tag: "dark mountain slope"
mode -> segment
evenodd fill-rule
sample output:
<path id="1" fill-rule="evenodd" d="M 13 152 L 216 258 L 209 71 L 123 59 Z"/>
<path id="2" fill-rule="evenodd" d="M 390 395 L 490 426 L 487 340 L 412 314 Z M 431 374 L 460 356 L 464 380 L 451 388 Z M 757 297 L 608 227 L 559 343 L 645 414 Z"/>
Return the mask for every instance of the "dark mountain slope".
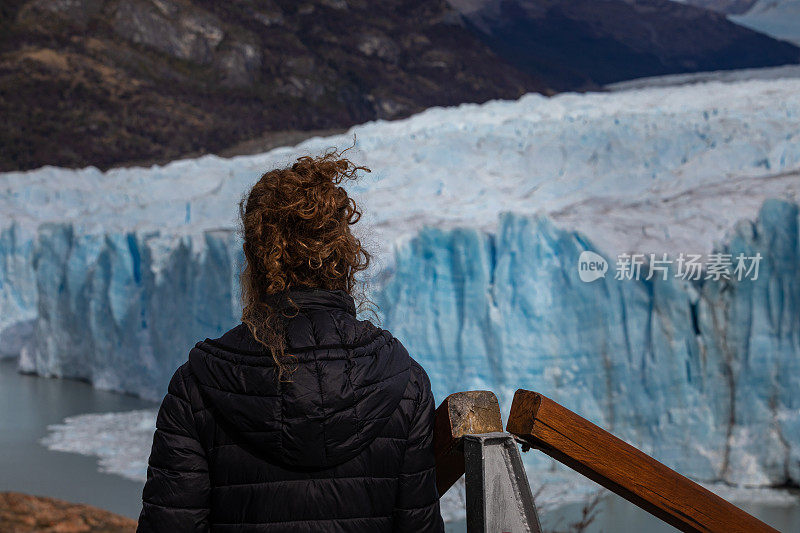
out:
<path id="1" fill-rule="evenodd" d="M 272 146 L 273 138 L 302 138 L 302 131 L 335 131 L 376 118 L 395 119 L 432 106 L 518 97 L 525 92 L 592 89 L 613 81 L 670 73 L 777 65 L 798 61 L 799 49 L 730 23 L 720 14 L 666 0 L 451 0 L 461 14 L 443 0 L 233 0 L 3 0 L 0 11 L 0 171 L 33 168 L 47 164 L 77 167 L 93 164 L 101 168 L 133 162 L 158 162 L 210 152 L 231 154 L 243 146 Z"/>
<path id="2" fill-rule="evenodd" d="M 276 131 L 340 128 L 374 119 L 403 117 L 431 106 L 483 101 L 493 98 L 515 98 L 528 91 L 544 90 L 546 85 L 504 63 L 462 25 L 459 16 L 442 0 L 313 0 L 241 0 L 221 2 L 210 0 L 5 0 L 2 6 L 0 26 L 0 170 L 27 169 L 44 165 L 105 167 L 132 160 L 167 160 L 193 153 L 217 152 L 236 143 Z"/>
<path id="3" fill-rule="evenodd" d="M 586 88 L 631 78 L 688 72 L 772 66 L 798 62 L 800 55 L 798 48 L 734 24 L 718 13 L 668 0 L 451 0 L 452 4 L 459 9 L 493 50 L 523 71 L 541 76 L 557 89 Z"/>

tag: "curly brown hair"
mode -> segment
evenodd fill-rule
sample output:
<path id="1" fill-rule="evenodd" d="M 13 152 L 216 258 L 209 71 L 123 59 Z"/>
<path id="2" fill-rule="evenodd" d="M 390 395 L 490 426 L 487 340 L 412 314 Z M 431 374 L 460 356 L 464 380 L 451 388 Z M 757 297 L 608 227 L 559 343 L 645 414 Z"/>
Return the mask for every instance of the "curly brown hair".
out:
<path id="1" fill-rule="evenodd" d="M 355 165 L 333 148 L 318 157 L 301 156 L 291 166 L 266 172 L 239 203 L 239 209 L 245 264 L 240 278 L 243 308 L 242 319 L 258 342 L 269 350 L 279 370 L 278 377 L 282 380 L 291 374 L 291 355 L 286 353 L 285 332 L 285 318 L 291 317 L 290 308 L 296 313 L 297 307 L 286 294 L 288 290 L 296 288 L 321 288 L 331 290 L 343 290 L 352 295 L 357 285 L 355 274 L 369 267 L 371 256 L 349 229 L 362 215 L 355 202 L 340 184 L 345 180 L 356 180 L 359 169 L 370 173 L 369 168 Z"/>

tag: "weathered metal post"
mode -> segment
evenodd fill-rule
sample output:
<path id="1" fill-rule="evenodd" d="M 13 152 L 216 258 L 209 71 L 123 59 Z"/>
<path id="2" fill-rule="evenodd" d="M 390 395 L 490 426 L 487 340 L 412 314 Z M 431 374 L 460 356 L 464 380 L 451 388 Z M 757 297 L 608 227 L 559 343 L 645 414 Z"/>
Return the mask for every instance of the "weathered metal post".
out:
<path id="1" fill-rule="evenodd" d="M 541 527 L 528 480 L 516 441 L 509 433 L 496 432 L 464 436 L 464 451 L 466 467 L 466 487 L 467 527 L 468 533 L 541 533 Z"/>

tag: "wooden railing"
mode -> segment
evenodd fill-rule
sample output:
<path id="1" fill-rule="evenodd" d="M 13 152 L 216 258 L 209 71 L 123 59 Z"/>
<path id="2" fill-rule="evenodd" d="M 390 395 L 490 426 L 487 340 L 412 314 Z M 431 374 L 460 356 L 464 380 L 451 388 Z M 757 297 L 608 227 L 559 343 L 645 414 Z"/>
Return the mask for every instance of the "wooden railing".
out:
<path id="1" fill-rule="evenodd" d="M 541 394 L 521 389 L 515 395 L 506 429 L 528 447 L 539 450 L 682 531 L 711 533 L 778 533 L 775 529 L 597 426 Z M 488 390 L 452 394 L 437 409 L 434 439 L 437 464 L 437 478 L 440 494 L 444 494 L 464 472 L 464 460 L 461 440 L 465 434 L 503 431 L 497 398 Z"/>

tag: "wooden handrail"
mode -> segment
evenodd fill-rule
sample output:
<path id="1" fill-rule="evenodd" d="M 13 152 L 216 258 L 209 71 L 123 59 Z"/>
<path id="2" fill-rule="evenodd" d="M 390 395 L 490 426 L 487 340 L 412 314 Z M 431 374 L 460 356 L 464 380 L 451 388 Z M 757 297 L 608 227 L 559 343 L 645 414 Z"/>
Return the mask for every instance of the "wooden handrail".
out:
<path id="1" fill-rule="evenodd" d="M 778 532 L 771 527 L 713 493 L 543 395 L 520 388 L 515 394 L 506 429 L 532 447 L 536 448 L 682 531 L 688 532 L 741 533 Z"/>
<path id="2" fill-rule="evenodd" d="M 436 462 L 437 491 L 442 495 L 464 474 L 465 468 L 462 439 L 464 435 L 503 431 L 499 403 L 494 393 L 487 391 L 467 391 L 452 394 L 445 399 L 436 410 L 434 433 L 434 451 Z"/>

